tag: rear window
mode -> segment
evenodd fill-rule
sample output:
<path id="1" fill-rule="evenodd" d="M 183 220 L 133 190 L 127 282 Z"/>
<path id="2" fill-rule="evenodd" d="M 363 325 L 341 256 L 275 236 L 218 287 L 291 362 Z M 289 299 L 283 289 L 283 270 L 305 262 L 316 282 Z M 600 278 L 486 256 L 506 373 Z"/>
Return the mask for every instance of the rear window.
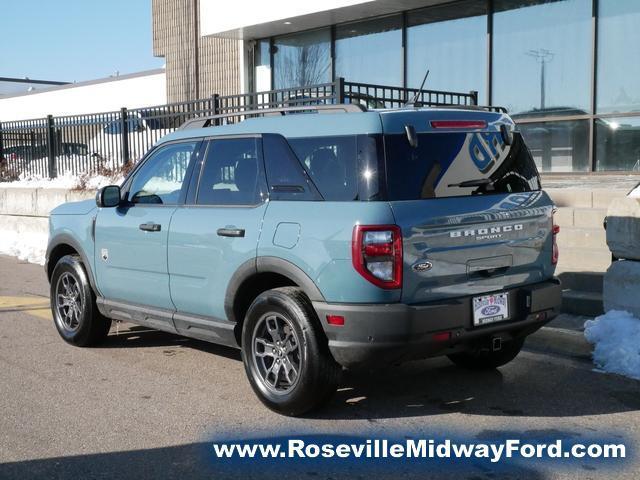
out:
<path id="1" fill-rule="evenodd" d="M 500 132 L 450 132 L 446 133 L 426 133 L 418 134 L 418 144 L 416 148 L 411 147 L 405 134 L 385 136 L 386 159 L 387 193 L 389 200 L 409 200 L 451 197 L 485 194 L 526 192 L 540 189 L 539 175 L 534 162 L 519 132 L 515 132 L 511 146 L 504 143 Z"/>

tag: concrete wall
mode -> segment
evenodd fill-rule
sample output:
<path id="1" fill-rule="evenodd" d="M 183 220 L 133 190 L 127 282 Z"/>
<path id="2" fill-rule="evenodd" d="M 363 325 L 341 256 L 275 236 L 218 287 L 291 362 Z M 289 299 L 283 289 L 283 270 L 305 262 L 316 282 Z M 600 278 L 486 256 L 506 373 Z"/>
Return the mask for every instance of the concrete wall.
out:
<path id="1" fill-rule="evenodd" d="M 8 121 L 41 118 L 49 114 L 56 116 L 67 115 L 85 114 L 118 110 L 123 107 L 132 108 L 162 105 L 167 102 L 165 74 L 163 69 L 118 77 L 54 87 L 45 91 L 39 91 L 11 97 L 0 97 L 0 121 Z"/>
<path id="2" fill-rule="evenodd" d="M 38 189 L 16 188 L 0 188 L 0 231 L 5 230 L 24 232 L 46 233 L 48 229 L 48 217 L 51 210 L 62 203 L 82 200 L 95 197 L 95 192 L 80 192 L 61 189 Z"/>

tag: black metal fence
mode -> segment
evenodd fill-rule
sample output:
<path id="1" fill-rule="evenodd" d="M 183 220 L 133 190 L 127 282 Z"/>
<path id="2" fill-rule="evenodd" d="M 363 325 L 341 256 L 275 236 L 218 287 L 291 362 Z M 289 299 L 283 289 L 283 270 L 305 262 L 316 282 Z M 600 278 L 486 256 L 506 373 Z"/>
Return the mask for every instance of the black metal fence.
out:
<path id="1" fill-rule="evenodd" d="M 205 99 L 157 106 L 100 113 L 55 117 L 50 115 L 42 119 L 0 122 L 0 180 L 12 180 L 24 176 L 54 177 L 66 174 L 78 175 L 82 173 L 112 171 L 141 158 L 148 149 L 163 136 L 177 129 L 187 120 L 198 117 L 226 114 L 217 123 L 233 123 L 243 120 L 245 111 L 322 104 L 357 103 L 370 108 L 397 108 L 414 99 L 416 104 L 427 106 L 454 105 L 477 106 L 477 92 L 464 93 L 414 89 L 349 82 L 339 77 L 335 82 L 284 89 L 224 96 L 214 95 Z"/>

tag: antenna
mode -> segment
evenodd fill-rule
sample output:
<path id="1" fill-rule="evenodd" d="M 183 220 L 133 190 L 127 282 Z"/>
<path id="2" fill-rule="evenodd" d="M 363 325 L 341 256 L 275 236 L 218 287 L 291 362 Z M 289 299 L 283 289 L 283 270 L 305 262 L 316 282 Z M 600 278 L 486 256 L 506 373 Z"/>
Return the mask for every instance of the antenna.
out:
<path id="1" fill-rule="evenodd" d="M 414 105 L 418 98 L 425 84 L 427 79 L 430 72 L 430 70 L 427 70 L 419 89 L 418 90 L 412 99 L 405 104 L 405 107 L 409 106 Z"/>

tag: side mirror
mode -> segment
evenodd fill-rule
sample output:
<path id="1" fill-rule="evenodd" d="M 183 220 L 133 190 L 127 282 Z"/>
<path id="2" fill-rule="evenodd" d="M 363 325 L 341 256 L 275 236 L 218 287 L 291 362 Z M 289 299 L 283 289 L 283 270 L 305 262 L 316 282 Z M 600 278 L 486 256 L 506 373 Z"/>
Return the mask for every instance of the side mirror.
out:
<path id="1" fill-rule="evenodd" d="M 115 185 L 110 185 L 99 189 L 96 195 L 96 203 L 98 207 L 103 208 L 111 208 L 119 206 L 121 202 L 121 190 L 119 186 Z"/>

